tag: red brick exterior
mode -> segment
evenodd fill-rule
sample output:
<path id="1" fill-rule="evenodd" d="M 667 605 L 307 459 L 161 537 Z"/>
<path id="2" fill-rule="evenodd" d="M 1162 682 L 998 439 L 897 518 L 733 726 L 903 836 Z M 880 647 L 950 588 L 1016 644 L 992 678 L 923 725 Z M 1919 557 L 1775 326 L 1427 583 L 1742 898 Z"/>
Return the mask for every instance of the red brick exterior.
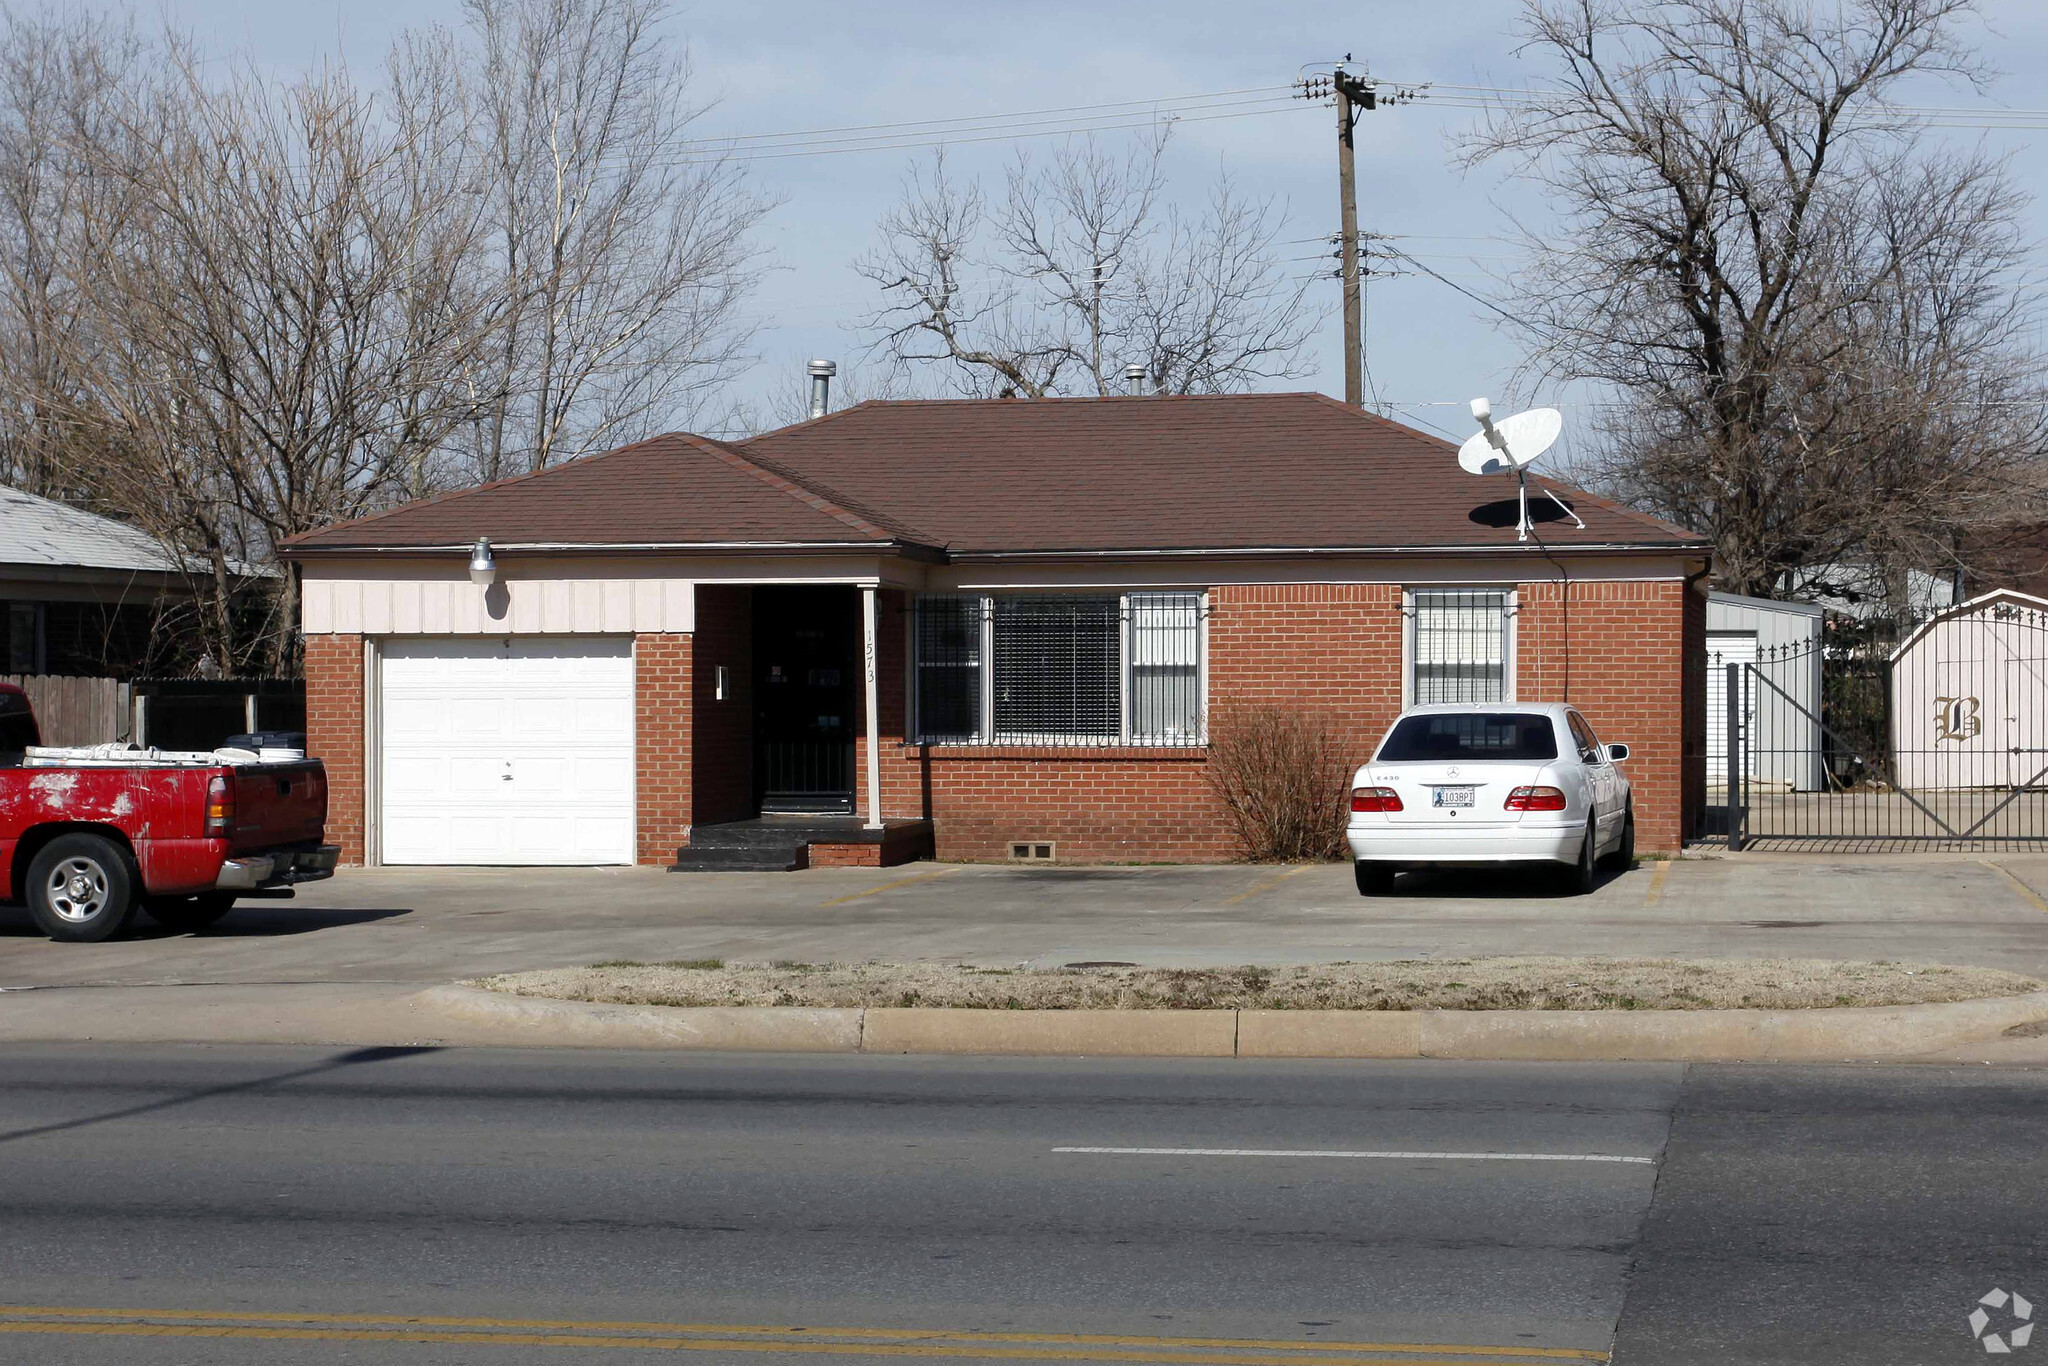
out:
<path id="1" fill-rule="evenodd" d="M 886 589 L 878 595 L 878 670 L 884 816 L 932 820 L 941 859 L 1002 859 L 1013 841 L 1055 842 L 1061 861 L 1223 861 L 1238 857 L 1222 812 L 1205 785 L 1203 750 L 958 748 L 906 746 L 908 594 Z M 1693 828 L 1704 796 L 1704 594 L 1675 581 L 1590 582 L 1522 584 L 1515 630 L 1517 696 L 1526 701 L 1570 700 L 1583 710 L 1603 740 L 1629 742 L 1641 849 L 1672 852 Z M 751 589 L 709 586 L 698 589 L 698 633 L 636 636 L 637 858 L 666 865 L 695 825 L 752 815 Z M 1347 749 L 1363 758 L 1401 708 L 1404 626 L 1399 585 L 1224 585 L 1211 590 L 1208 629 L 1209 700 L 1213 715 L 1234 703 L 1295 705 L 1333 718 Z M 363 857 L 363 643 L 358 636 L 311 636 L 306 647 L 310 748 L 329 765 L 331 834 L 351 863 Z M 885 862 L 881 846 L 852 844 L 813 850 L 819 865 Z M 857 745 L 856 809 L 866 814 L 865 735 Z M 715 698 L 716 667 L 728 669 L 729 697 Z"/>
<path id="2" fill-rule="evenodd" d="M 364 858 L 365 756 L 363 642 L 361 635 L 315 634 L 304 638 L 308 754 L 323 761 L 328 783 L 327 841 L 340 845 L 342 864 L 360 865 Z"/>
<path id="3" fill-rule="evenodd" d="M 642 634 L 635 637 L 636 794 L 637 820 L 636 853 L 639 864 L 672 864 L 677 848 L 687 842 L 692 819 L 693 639 L 689 634 Z"/>
<path id="4" fill-rule="evenodd" d="M 693 767 L 692 823 L 698 825 L 745 819 L 755 816 L 754 800 L 752 620 L 754 591 L 748 587 L 698 586 L 692 700 Z M 727 670 L 728 696 L 721 702 L 716 694 L 717 669 L 722 666 Z"/>
<path id="5" fill-rule="evenodd" d="M 885 816 L 932 818 L 941 859 L 1005 859 L 1011 841 L 1055 842 L 1062 861 L 1210 861 L 1239 856 L 1204 778 L 1202 751 L 985 749 L 905 746 L 904 595 L 884 592 L 880 648 Z M 1697 799 L 1688 796 L 1681 776 L 1703 764 L 1703 733 L 1696 751 L 1684 738 L 1689 706 L 1680 662 L 1693 634 L 1704 649 L 1703 608 L 1695 632 L 1680 582 L 1573 584 L 1568 633 L 1558 584 L 1523 584 L 1517 630 L 1519 698 L 1576 702 L 1603 737 L 1633 744 L 1628 772 L 1637 795 L 1639 846 L 1646 851 L 1675 851 L 1691 827 Z M 1332 717 L 1346 745 L 1363 759 L 1401 709 L 1404 621 L 1400 586 L 1385 585 L 1232 585 L 1212 589 L 1209 625 L 1209 698 L 1213 714 L 1236 702 L 1298 706 Z M 1567 655 L 1572 663 L 1569 697 L 1564 690 Z"/>
<path id="6" fill-rule="evenodd" d="M 1679 580 L 1638 582 L 1539 582 L 1521 584 L 1516 625 L 1517 696 L 1528 701 L 1568 701 L 1579 707 L 1602 742 L 1628 742 L 1632 756 L 1624 767 L 1634 794 L 1639 847 L 1647 851 L 1675 852 L 1690 829 L 1695 809 L 1687 798 L 1688 681 L 1680 662 L 1686 659 L 1690 592 Z M 1704 649 L 1703 609 L 1699 642 Z M 1703 743 L 1699 760 L 1703 785 Z"/>

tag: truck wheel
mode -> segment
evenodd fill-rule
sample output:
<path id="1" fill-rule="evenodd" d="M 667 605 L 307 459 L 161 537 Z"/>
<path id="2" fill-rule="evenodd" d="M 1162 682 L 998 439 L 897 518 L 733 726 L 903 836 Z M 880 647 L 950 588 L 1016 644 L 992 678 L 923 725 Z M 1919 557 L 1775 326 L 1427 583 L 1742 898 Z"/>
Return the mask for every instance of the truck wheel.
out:
<path id="1" fill-rule="evenodd" d="M 195 931 L 215 923 L 234 907 L 236 899 L 232 892 L 210 892 L 180 897 L 145 898 L 142 908 L 160 924 L 169 929 L 181 931 Z"/>
<path id="2" fill-rule="evenodd" d="M 129 926 L 137 909 L 136 874 L 128 851 L 103 836 L 82 833 L 57 836 L 39 851 L 29 865 L 25 895 L 34 922 L 51 939 L 69 942 L 97 942 L 116 937 Z"/>

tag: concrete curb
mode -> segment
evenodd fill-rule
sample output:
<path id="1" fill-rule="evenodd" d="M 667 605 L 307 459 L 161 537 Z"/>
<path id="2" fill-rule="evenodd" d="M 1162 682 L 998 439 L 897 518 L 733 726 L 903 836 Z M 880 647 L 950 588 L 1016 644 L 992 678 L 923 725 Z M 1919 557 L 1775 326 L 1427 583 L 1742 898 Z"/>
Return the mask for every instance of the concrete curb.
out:
<path id="1" fill-rule="evenodd" d="M 856 1052 L 862 1048 L 862 1011 L 858 1009 L 679 1007 L 612 1005 L 518 996 L 458 986 L 430 987 L 412 999 L 426 1012 L 474 1028 L 484 1026 L 510 1045 L 799 1052 Z"/>
<path id="2" fill-rule="evenodd" d="M 2013 1026 L 2048 1020 L 2048 993 L 1929 1005 L 1801 1010 L 1603 1011 L 1010 1011 L 955 1009 L 688 1008 L 591 1004 L 446 986 L 413 997 L 422 1015 L 458 1022 L 472 1038 L 482 1029 L 504 1044 L 800 1052 L 1145 1056 L 1404 1058 L 1605 1061 L 1835 1061 L 1911 1057 L 1996 1037 Z"/>

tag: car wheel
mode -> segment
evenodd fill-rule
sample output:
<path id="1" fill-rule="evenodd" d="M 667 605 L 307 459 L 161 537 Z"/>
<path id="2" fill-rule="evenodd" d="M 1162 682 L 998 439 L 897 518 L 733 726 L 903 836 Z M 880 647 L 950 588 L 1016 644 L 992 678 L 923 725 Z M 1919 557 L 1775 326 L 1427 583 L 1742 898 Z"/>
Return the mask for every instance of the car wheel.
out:
<path id="1" fill-rule="evenodd" d="M 1567 895 L 1584 895 L 1593 891 L 1596 863 L 1597 827 L 1594 821 L 1589 818 L 1578 859 L 1565 873 L 1564 890 Z"/>
<path id="2" fill-rule="evenodd" d="M 1616 848 L 1602 860 L 1602 866 L 1613 871 L 1628 871 L 1634 863 L 1635 825 L 1631 798 L 1625 807 L 1623 826 Z"/>
<path id="3" fill-rule="evenodd" d="M 1354 866 L 1355 881 L 1359 894 L 1363 896 L 1383 895 L 1391 890 L 1395 875 L 1395 869 L 1387 864 L 1356 859 Z"/>
<path id="4" fill-rule="evenodd" d="M 137 908 L 135 869 L 127 849 L 103 836 L 82 833 L 57 836 L 39 851 L 29 865 L 24 895 L 35 923 L 51 939 L 67 942 L 100 942 L 120 934 L 131 922 Z"/>
<path id="5" fill-rule="evenodd" d="M 169 929 L 181 931 L 194 931 L 213 924 L 234 908 L 236 898 L 231 892 L 210 892 L 184 897 L 146 898 L 142 908 L 160 924 Z"/>

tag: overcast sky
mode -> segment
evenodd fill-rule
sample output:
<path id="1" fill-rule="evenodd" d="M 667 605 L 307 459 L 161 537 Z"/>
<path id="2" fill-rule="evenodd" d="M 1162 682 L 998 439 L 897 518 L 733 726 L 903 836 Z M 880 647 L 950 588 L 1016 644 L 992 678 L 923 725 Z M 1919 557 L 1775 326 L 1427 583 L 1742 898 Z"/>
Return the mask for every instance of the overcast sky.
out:
<path id="1" fill-rule="evenodd" d="M 1513 87 L 1542 81 L 1545 69 L 1513 51 L 1519 0 L 1455 0 L 1451 3 L 1174 0 L 1170 3 L 925 3 L 920 0 L 782 0 L 777 4 L 709 3 L 679 6 L 670 27 L 692 50 L 701 95 L 717 104 L 700 124 L 705 135 L 743 135 L 997 114 L 1280 86 L 1346 52 L 1386 79 Z M 760 362 L 745 384 L 755 394 L 777 388 L 813 354 L 857 364 L 860 338 L 846 329 L 874 300 L 850 267 L 899 185 L 909 151 L 757 158 L 750 167 L 760 186 L 783 201 L 764 226 L 771 270 L 758 297 Z M 1357 144 L 1361 228 L 1390 235 L 1458 284 L 1485 293 L 1487 271 L 1501 267 L 1503 212 L 1540 223 L 1543 203 L 1490 168 L 1463 175 L 1448 156 L 1447 138 L 1476 115 L 1425 103 L 1364 114 Z M 1409 420 L 1465 435 L 1470 418 L 1450 405 L 1489 392 L 1497 402 L 1572 401 L 1573 394 L 1508 394 L 1518 354 L 1484 309 L 1425 274 L 1375 280 L 1369 290 L 1368 360 L 1376 392 Z M 1277 111 L 1177 123 L 1170 162 L 1172 195 L 1197 202 L 1225 168 L 1247 188 L 1282 198 L 1292 220 L 1290 255 L 1311 257 L 1338 222 L 1333 113 L 1300 103 Z M 410 23 L 461 23 L 459 0 L 164 0 L 164 13 L 221 45 L 245 48 L 279 70 L 294 70 L 339 51 L 367 78 L 394 36 Z M 2037 0 L 1986 0 L 1985 49 L 2005 74 L 1988 98 L 1948 86 L 1915 91 L 1916 104 L 2048 107 L 2048 6 Z M 2024 183 L 2048 184 L 2048 157 L 2034 145 L 2048 133 L 1952 131 L 2012 155 Z M 1317 338 L 1317 372 L 1298 386 L 1342 394 L 1336 282 L 1318 285 L 1332 315 Z M 972 141 L 948 152 L 958 170 L 997 178 L 1017 143 Z M 2048 209 L 2035 205 L 2033 236 L 2048 240 Z"/>

